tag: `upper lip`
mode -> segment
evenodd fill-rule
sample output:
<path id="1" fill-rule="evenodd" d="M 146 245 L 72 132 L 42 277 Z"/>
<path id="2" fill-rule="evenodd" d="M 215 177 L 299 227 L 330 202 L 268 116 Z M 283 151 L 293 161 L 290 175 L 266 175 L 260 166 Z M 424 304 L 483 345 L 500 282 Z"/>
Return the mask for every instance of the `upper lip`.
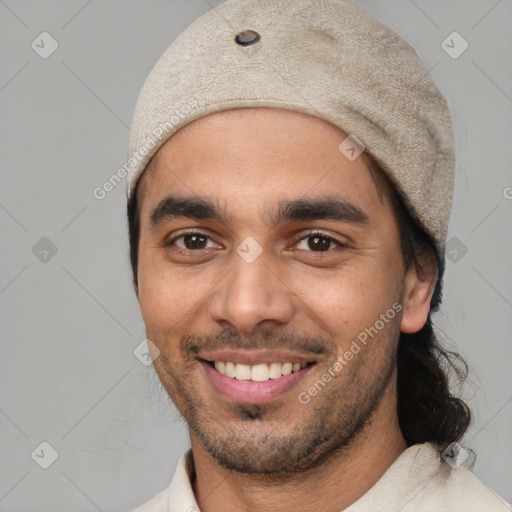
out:
<path id="1" fill-rule="evenodd" d="M 199 358 L 210 362 L 217 361 L 231 362 L 237 364 L 256 365 L 266 363 L 279 363 L 283 364 L 288 362 L 295 363 L 310 363 L 315 362 L 313 356 L 285 350 L 256 349 L 248 350 L 240 349 L 236 350 L 228 349 L 223 350 L 207 351 L 201 351 L 198 355 Z"/>

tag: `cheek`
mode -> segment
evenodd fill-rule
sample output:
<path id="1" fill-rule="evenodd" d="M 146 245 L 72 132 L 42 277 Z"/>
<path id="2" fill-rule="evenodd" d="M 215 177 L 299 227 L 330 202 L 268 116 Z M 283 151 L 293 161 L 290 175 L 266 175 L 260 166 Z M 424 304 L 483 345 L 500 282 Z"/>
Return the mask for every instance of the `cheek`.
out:
<path id="1" fill-rule="evenodd" d="M 167 333 L 171 330 L 179 332 L 191 324 L 187 320 L 194 316 L 194 324 L 197 325 L 203 308 L 208 319 L 205 298 L 214 284 L 214 280 L 209 279 L 209 273 L 202 271 L 190 271 L 190 269 L 178 268 L 171 269 L 168 263 L 163 261 L 161 257 L 153 257 L 145 255 L 140 259 L 139 270 L 139 298 L 142 315 L 149 336 L 149 331 L 162 331 Z"/>
<path id="2" fill-rule="evenodd" d="M 313 320 L 326 328 L 340 341 L 344 343 L 349 342 L 365 329 L 369 327 L 397 301 L 398 294 L 396 261 L 393 265 L 388 265 L 384 259 L 368 258 L 327 275 L 316 272 L 308 275 L 301 274 L 300 279 L 294 279 L 293 290 L 298 298 L 306 315 L 313 316 Z"/>

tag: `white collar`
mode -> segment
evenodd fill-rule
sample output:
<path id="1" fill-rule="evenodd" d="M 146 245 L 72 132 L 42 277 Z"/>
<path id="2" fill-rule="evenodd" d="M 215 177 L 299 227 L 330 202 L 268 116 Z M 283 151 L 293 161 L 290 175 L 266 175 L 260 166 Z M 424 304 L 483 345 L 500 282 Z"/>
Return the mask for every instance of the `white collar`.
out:
<path id="1" fill-rule="evenodd" d="M 395 510 L 420 512 L 447 509 L 447 505 L 453 512 L 472 510 L 499 512 L 511 511 L 510 505 L 492 491 L 471 472 L 463 466 L 453 469 L 441 459 L 439 447 L 431 443 L 415 444 L 406 449 L 392 464 L 371 489 L 347 508 L 344 512 L 390 512 Z M 151 500 L 133 512 L 200 512 L 193 490 L 193 482 L 195 478 L 195 468 L 190 448 L 180 458 L 170 485 Z"/>

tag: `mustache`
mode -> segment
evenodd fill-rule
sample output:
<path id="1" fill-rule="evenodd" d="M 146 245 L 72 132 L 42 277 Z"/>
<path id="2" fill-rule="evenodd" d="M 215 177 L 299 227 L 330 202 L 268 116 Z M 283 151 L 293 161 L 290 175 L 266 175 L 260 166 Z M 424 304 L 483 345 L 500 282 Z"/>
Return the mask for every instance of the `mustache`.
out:
<path id="1" fill-rule="evenodd" d="M 299 335 L 294 333 L 265 330 L 259 331 L 253 335 L 245 336 L 233 329 L 226 329 L 215 335 L 202 335 L 192 334 L 184 336 L 181 340 L 180 347 L 183 353 L 187 353 L 193 356 L 197 356 L 200 352 L 205 350 L 242 349 L 268 349 L 297 351 L 305 354 L 320 355 L 325 355 L 332 352 L 332 348 L 333 342 L 325 337 L 316 335 L 312 336 L 304 335 Z"/>

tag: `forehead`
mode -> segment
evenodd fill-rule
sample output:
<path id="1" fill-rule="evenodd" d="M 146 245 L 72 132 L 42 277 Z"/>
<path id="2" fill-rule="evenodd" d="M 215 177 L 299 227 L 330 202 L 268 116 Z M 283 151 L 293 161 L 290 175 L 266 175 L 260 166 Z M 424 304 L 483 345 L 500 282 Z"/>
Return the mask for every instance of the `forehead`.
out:
<path id="1" fill-rule="evenodd" d="M 382 206 L 377 186 L 362 156 L 351 161 L 338 147 L 349 135 L 339 128 L 321 119 L 297 112 L 270 108 L 253 108 L 224 111 L 203 117 L 186 125 L 163 144 L 140 179 L 138 197 L 149 209 L 170 193 L 185 196 L 202 196 L 214 198 L 221 204 L 250 208 L 257 203 L 261 208 L 286 199 L 311 198 L 338 193 L 365 209 Z"/>

